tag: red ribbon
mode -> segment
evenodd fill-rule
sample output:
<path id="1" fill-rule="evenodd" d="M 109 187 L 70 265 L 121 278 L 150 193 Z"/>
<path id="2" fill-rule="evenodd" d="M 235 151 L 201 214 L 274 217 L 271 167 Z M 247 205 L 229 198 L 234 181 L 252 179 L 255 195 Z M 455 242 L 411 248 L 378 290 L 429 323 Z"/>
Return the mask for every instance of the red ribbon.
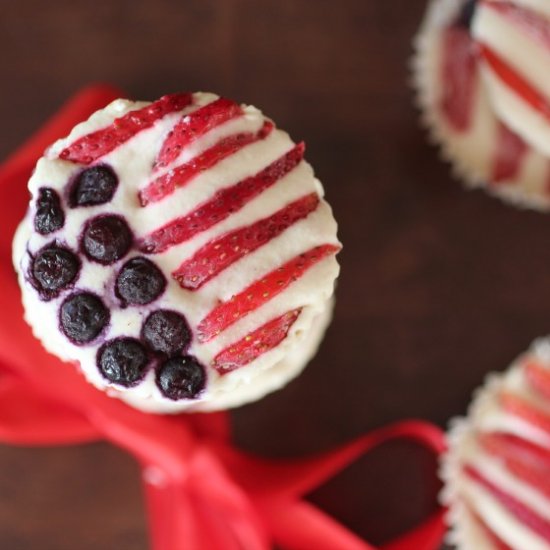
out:
<path id="1" fill-rule="evenodd" d="M 230 441 L 228 413 L 162 416 L 139 412 L 93 388 L 72 365 L 63 363 L 45 352 L 24 321 L 19 291 L 11 262 L 11 240 L 16 227 L 23 215 L 28 199 L 26 184 L 34 165 L 46 147 L 56 139 L 67 134 L 74 125 L 122 94 L 110 86 L 94 86 L 85 89 L 72 98 L 55 116 L 0 167 L 0 203 L 2 226 L 0 237 L 0 285 L 3 297 L 0 324 L 0 441 L 20 445 L 68 445 L 104 439 L 131 452 L 141 464 L 148 508 L 152 546 L 155 550 L 267 550 L 275 543 L 288 550 L 373 550 L 372 546 L 304 499 L 304 495 L 316 488 L 371 449 L 397 437 L 412 440 L 438 454 L 444 449 L 444 438 L 439 429 L 424 422 L 408 421 L 375 431 L 326 454 L 289 461 L 273 461 L 239 452 Z M 443 533 L 442 510 L 438 510 L 426 522 L 398 540 L 384 546 L 385 550 L 433 550 L 439 546 Z"/>

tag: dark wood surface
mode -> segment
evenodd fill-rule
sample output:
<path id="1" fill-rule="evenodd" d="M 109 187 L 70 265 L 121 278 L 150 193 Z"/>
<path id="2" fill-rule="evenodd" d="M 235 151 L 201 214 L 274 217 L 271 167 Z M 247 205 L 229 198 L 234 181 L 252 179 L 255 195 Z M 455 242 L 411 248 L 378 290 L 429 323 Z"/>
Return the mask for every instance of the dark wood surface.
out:
<path id="1" fill-rule="evenodd" d="M 422 15 L 425 0 L 294 0 L 146 0 L 102 2 L 21 0 L 0 3 L 0 157 L 5 157 L 76 89 L 92 81 L 111 81 L 136 98 L 151 99 L 175 90 L 210 90 L 258 106 L 308 146 L 307 156 L 323 183 L 340 224 L 342 272 L 334 321 L 316 358 L 303 375 L 281 392 L 232 413 L 236 440 L 244 448 L 270 456 L 293 456 L 326 449 L 375 427 L 405 417 L 422 417 L 443 425 L 452 416 L 463 413 L 472 391 L 488 371 L 503 368 L 537 336 L 547 334 L 550 308 L 550 266 L 549 223 L 545 215 L 516 210 L 478 192 L 466 192 L 452 177 L 418 126 L 408 82 L 407 63 L 411 53 L 411 40 Z M 146 528 L 137 467 L 129 457 L 105 444 L 59 449 L 23 449 L 0 446 L 0 548 L 54 550 L 147 549 Z M 434 504 L 433 462 L 407 445 L 393 445 L 369 456 L 314 496 L 315 500 L 374 542 L 382 541 L 417 521 Z"/>

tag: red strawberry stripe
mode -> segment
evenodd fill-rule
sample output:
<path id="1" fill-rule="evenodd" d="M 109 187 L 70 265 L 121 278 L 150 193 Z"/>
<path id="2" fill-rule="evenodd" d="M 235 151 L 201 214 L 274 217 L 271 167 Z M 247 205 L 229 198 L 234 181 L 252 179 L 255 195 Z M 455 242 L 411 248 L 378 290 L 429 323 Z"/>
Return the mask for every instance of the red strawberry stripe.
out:
<path id="1" fill-rule="evenodd" d="M 550 435 L 550 416 L 539 409 L 533 406 L 526 400 L 516 395 L 509 393 L 502 393 L 500 397 L 501 404 L 504 410 L 520 418 L 538 428 L 546 432 Z"/>
<path id="2" fill-rule="evenodd" d="M 458 132 L 466 132 L 471 125 L 478 79 L 477 61 L 472 39 L 467 29 L 451 27 L 444 32 L 443 37 L 441 72 L 441 81 L 443 85 L 440 101 L 440 109 L 451 126 Z"/>
<path id="3" fill-rule="evenodd" d="M 496 146 L 492 177 L 490 182 L 497 183 L 512 179 L 518 175 L 523 159 L 528 152 L 528 146 L 520 137 L 509 129 L 503 124 L 500 121 L 498 125 Z"/>
<path id="4" fill-rule="evenodd" d="M 168 114 L 179 111 L 192 103 L 193 95 L 186 92 L 164 96 L 155 102 L 143 108 L 129 112 L 118 118 L 109 126 L 86 135 L 78 139 L 62 151 L 59 156 L 62 159 L 83 164 L 90 164 L 118 147 L 143 130 L 152 127 L 154 123 Z"/>
<path id="5" fill-rule="evenodd" d="M 169 133 L 162 146 L 154 165 L 154 170 L 167 166 L 177 158 L 183 149 L 185 147 L 214 128 L 230 120 L 243 114 L 241 107 L 233 101 L 224 98 L 220 98 L 188 114 L 183 116 Z"/>
<path id="6" fill-rule="evenodd" d="M 539 363 L 532 361 L 525 365 L 525 375 L 528 382 L 531 387 L 545 398 L 550 399 L 550 370 Z"/>
<path id="7" fill-rule="evenodd" d="M 198 325 L 198 338 L 202 343 L 212 339 L 228 327 L 275 297 L 305 273 L 308 269 L 327 256 L 336 253 L 340 247 L 332 244 L 325 244 L 314 248 L 297 256 L 250 285 L 240 293 L 234 296 L 228 301 L 221 304 L 211 311 Z"/>
<path id="8" fill-rule="evenodd" d="M 236 261 L 265 244 L 280 234 L 289 227 L 315 210 L 319 203 L 319 196 L 315 193 L 311 193 L 286 206 L 271 216 L 258 221 L 251 225 L 242 227 L 228 233 L 210 242 L 204 246 L 191 258 L 182 263 L 172 275 L 184 289 L 195 291 Z"/>
<path id="9" fill-rule="evenodd" d="M 539 113 L 550 121 L 550 103 L 547 98 L 520 75 L 491 49 L 491 48 L 484 44 L 479 44 L 480 51 L 483 58 L 503 83 L 511 89 L 517 94 L 535 110 Z"/>
<path id="10" fill-rule="evenodd" d="M 221 375 L 225 374 L 248 364 L 263 354 L 277 346 L 287 336 L 288 332 L 300 314 L 301 309 L 296 309 L 270 321 L 219 353 L 215 358 L 212 365 Z"/>
<path id="11" fill-rule="evenodd" d="M 484 533 L 488 540 L 494 545 L 496 550 L 514 550 L 499 538 L 496 534 L 481 518 L 472 508 L 472 507 L 465 503 L 470 515 L 473 519 L 479 526 Z"/>
<path id="12" fill-rule="evenodd" d="M 479 441 L 485 451 L 503 461 L 504 465 L 514 476 L 530 485 L 550 498 L 550 481 L 548 477 L 550 470 L 550 451 L 516 436 L 508 434 L 493 433 L 479 435 Z"/>
<path id="13" fill-rule="evenodd" d="M 160 253 L 172 246 L 183 242 L 219 223 L 242 208 L 247 203 L 287 174 L 302 161 L 305 148 L 304 144 L 300 143 L 283 156 L 255 175 L 245 179 L 230 187 L 220 190 L 207 202 L 203 204 L 189 214 L 172 221 L 143 239 L 139 246 L 141 250 L 147 253 Z"/>
<path id="14" fill-rule="evenodd" d="M 483 448 L 489 453 L 500 457 L 504 459 L 512 459 L 519 460 L 525 463 L 530 463 L 534 467 L 546 469 L 550 472 L 550 450 L 519 437 L 511 434 L 494 432 L 496 433 L 487 433 L 479 435 L 479 441 Z"/>
<path id="15" fill-rule="evenodd" d="M 550 522 L 541 516 L 517 499 L 500 488 L 481 474 L 477 469 L 470 465 L 466 465 L 463 469 L 464 474 L 479 485 L 483 487 L 491 493 L 500 503 L 505 508 L 522 523 L 550 543 Z"/>
<path id="16" fill-rule="evenodd" d="M 265 139 L 270 134 L 274 127 L 273 123 L 266 121 L 261 129 L 256 133 L 249 132 L 234 135 L 223 139 L 216 144 L 188 162 L 178 166 L 152 181 L 143 189 L 139 193 L 140 205 L 145 206 L 152 202 L 158 202 L 172 193 L 178 188 L 184 186 L 193 178 L 202 172 L 209 169 L 222 160 L 234 154 L 249 144 Z"/>

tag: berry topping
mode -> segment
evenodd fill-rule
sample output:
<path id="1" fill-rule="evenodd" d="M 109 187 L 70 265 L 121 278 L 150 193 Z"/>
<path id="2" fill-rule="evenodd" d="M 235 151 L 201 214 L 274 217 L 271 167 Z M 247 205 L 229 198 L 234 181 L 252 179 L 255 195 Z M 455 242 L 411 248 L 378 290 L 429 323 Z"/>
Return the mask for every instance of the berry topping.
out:
<path id="1" fill-rule="evenodd" d="M 148 316 L 142 328 L 142 337 L 151 350 L 157 352 L 165 354 L 169 356 L 173 356 L 185 350 L 188 346 L 191 340 L 191 332 L 184 317 L 177 312 L 166 310 L 157 310 Z"/>
<path id="2" fill-rule="evenodd" d="M 183 149 L 185 147 L 214 128 L 233 118 L 243 114 L 241 107 L 233 101 L 224 98 L 220 98 L 208 104 L 187 115 L 183 116 L 180 120 L 169 133 L 163 144 L 155 162 L 155 169 L 166 167 L 177 158 Z"/>
<path id="3" fill-rule="evenodd" d="M 98 297 L 91 293 L 84 292 L 76 294 L 73 294 L 64 301 L 61 307 L 60 316 L 61 329 L 68 338 L 76 344 L 84 344 L 92 341 L 98 336 L 108 323 L 110 316 L 109 311 Z"/>
<path id="4" fill-rule="evenodd" d="M 212 365 L 221 375 L 225 374 L 250 363 L 263 354 L 275 347 L 286 338 L 288 332 L 300 314 L 301 310 L 297 309 L 286 313 L 279 317 L 269 321 L 240 340 L 219 353 L 215 358 Z"/>
<path id="5" fill-rule="evenodd" d="M 89 259 L 105 265 L 113 263 L 125 256 L 131 247 L 133 238 L 130 230 L 124 219 L 115 215 L 103 215 L 95 218 L 88 222 L 82 235 L 81 244 L 83 251 Z"/>
<path id="6" fill-rule="evenodd" d="M 89 164 L 114 150 L 140 132 L 153 126 L 156 121 L 171 113 L 176 112 L 191 104 L 193 95 L 186 93 L 178 93 L 164 96 L 157 101 L 140 109 L 134 110 L 118 118 L 109 126 L 86 135 L 78 139 L 62 151 L 59 155 L 61 159 L 84 164 Z"/>
<path id="7" fill-rule="evenodd" d="M 141 250 L 148 253 L 159 253 L 174 245 L 185 241 L 219 223 L 239 210 L 245 205 L 290 172 L 302 161 L 305 149 L 304 143 L 300 143 L 258 173 L 242 180 L 234 185 L 217 191 L 212 198 L 184 216 L 175 219 L 148 235 L 139 245 Z"/>
<path id="8" fill-rule="evenodd" d="M 197 251 L 194 256 L 185 261 L 171 274 L 174 278 L 183 288 L 194 291 L 216 276 L 232 264 L 253 251 L 264 245 L 298 221 L 306 217 L 318 207 L 320 197 L 315 193 L 311 193 L 289 204 L 269 217 L 259 220 L 251 225 L 242 227 L 221 236 L 211 241 Z"/>
<path id="9" fill-rule="evenodd" d="M 329 255 L 335 253 L 339 250 L 339 246 L 326 244 L 307 251 L 299 255 L 272 271 L 253 283 L 226 302 L 222 302 L 211 311 L 198 325 L 198 336 L 200 341 L 205 342 L 215 337 L 225 329 L 278 295 L 299 278 L 311 267 Z"/>
<path id="10" fill-rule="evenodd" d="M 158 267 L 151 261 L 143 257 L 135 257 L 124 264 L 116 280 L 116 294 L 124 304 L 137 305 L 144 305 L 150 303 L 159 297 L 164 291 L 166 287 L 166 279 Z"/>
<path id="11" fill-rule="evenodd" d="M 109 381 L 126 387 L 130 387 L 143 378 L 148 361 L 148 357 L 145 349 L 139 341 L 133 338 L 129 338 L 125 337 L 110 341 L 100 348 L 98 355 L 98 368 L 102 375 Z"/>
<path id="12" fill-rule="evenodd" d="M 87 168 L 78 174 L 73 184 L 70 194 L 69 202 L 71 207 L 84 206 L 88 206 L 104 204 L 111 200 L 116 190 L 118 183 L 118 179 L 114 171 L 111 167 L 104 165 L 100 165 Z"/>
<path id="13" fill-rule="evenodd" d="M 471 465 L 465 465 L 462 472 L 472 481 L 491 493 L 493 498 L 497 500 L 504 509 L 513 517 L 517 518 L 521 523 L 526 525 L 543 539 L 547 542 L 550 542 L 550 521 L 545 517 L 541 515 L 522 501 L 500 487 Z"/>
<path id="14" fill-rule="evenodd" d="M 498 122 L 497 139 L 495 154 L 490 181 L 497 184 L 516 177 L 521 169 L 523 160 L 526 154 L 528 154 L 529 148 L 525 142 L 516 134 L 501 122 Z"/>
<path id="15" fill-rule="evenodd" d="M 467 29 L 471 29 L 471 25 L 475 12 L 477 5 L 477 0 L 468 0 L 464 5 L 460 12 L 459 16 L 456 22 L 456 26 L 461 27 Z"/>
<path id="16" fill-rule="evenodd" d="M 39 194 L 36 203 L 36 212 L 34 220 L 34 226 L 36 231 L 42 235 L 48 234 L 58 230 L 63 227 L 65 218 L 64 213 L 61 207 L 59 195 L 53 189 L 44 187 L 39 189 Z"/>
<path id="17" fill-rule="evenodd" d="M 439 108 L 453 129 L 458 132 L 466 132 L 470 127 L 474 111 L 477 90 L 478 74 L 478 56 L 469 32 L 459 27 L 449 27 L 443 35 L 443 48 L 441 68 L 441 75 L 442 88 L 439 99 Z"/>
<path id="18" fill-rule="evenodd" d="M 233 155 L 246 146 L 266 138 L 270 134 L 274 127 L 273 123 L 267 121 L 257 133 L 243 133 L 230 136 L 223 139 L 191 160 L 172 169 L 165 174 L 155 179 L 144 188 L 139 194 L 140 203 L 143 207 L 152 202 L 157 202 L 171 194 L 178 188 L 182 187 L 195 177 L 229 156 Z"/>
<path id="19" fill-rule="evenodd" d="M 52 245 L 41 250 L 32 261 L 32 274 L 36 287 L 45 297 L 50 298 L 56 296 L 59 291 L 65 288 L 75 280 L 79 271 L 80 263 L 77 256 L 67 249 Z"/>
<path id="20" fill-rule="evenodd" d="M 175 357 L 168 360 L 161 366 L 157 373 L 157 384 L 164 396 L 171 400 L 190 399 L 196 398 L 204 388 L 206 378 L 204 368 L 194 357 L 188 356 L 182 357 Z"/>

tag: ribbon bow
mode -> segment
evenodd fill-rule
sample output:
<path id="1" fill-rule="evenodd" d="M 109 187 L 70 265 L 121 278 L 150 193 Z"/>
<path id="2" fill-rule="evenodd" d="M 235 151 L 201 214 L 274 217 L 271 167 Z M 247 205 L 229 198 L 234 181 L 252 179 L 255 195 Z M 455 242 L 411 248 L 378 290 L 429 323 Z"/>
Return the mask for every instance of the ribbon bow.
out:
<path id="1" fill-rule="evenodd" d="M 141 463 L 149 516 L 152 547 L 156 550 L 268 550 L 275 543 L 288 550 L 375 550 L 372 546 L 304 499 L 304 495 L 320 485 L 372 448 L 394 438 L 409 438 L 438 454 L 444 449 L 443 435 L 436 426 L 417 421 L 408 421 L 375 431 L 326 454 L 290 461 L 273 461 L 245 454 L 231 444 L 227 413 L 163 416 L 149 415 L 133 409 L 93 388 L 72 365 L 65 364 L 45 352 L 24 321 L 19 291 L 10 260 L 13 233 L 27 206 L 26 184 L 35 163 L 49 144 L 68 133 L 73 126 L 122 94 L 109 86 L 92 86 L 75 95 L 55 116 L 0 167 L 0 205 L 9 205 L 2 210 L 2 230 L 0 236 L 0 286 L 3 292 L 2 311 L 0 319 L 0 441 L 20 445 L 67 445 L 106 439 L 131 453 Z M 384 546 L 385 550 L 433 550 L 439 546 L 443 532 L 442 513 L 440 509 L 423 524 L 394 542 Z"/>

